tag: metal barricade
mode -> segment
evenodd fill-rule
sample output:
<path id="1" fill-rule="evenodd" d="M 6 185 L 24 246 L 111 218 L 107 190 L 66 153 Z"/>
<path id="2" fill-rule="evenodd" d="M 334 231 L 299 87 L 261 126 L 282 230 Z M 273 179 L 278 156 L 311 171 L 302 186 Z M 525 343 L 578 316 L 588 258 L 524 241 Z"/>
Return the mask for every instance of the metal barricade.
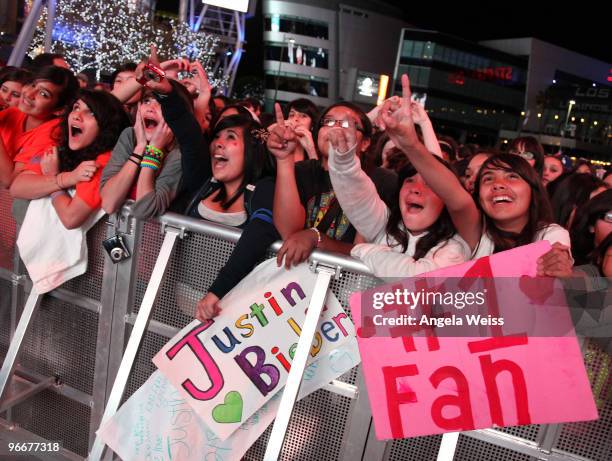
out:
<path id="1" fill-rule="evenodd" d="M 236 230 L 171 214 L 154 221 L 143 223 L 135 221 L 126 208 L 117 221 L 105 217 L 89 234 L 89 271 L 44 298 L 26 338 L 18 373 L 36 383 L 52 377 L 53 385 L 0 415 L 0 440 L 27 441 L 45 440 L 62 442 L 64 459 L 83 459 L 90 450 L 127 343 L 142 302 L 167 231 L 184 233 L 185 237 L 177 240 L 169 260 L 151 316 L 127 380 L 122 402 L 139 388 L 155 369 L 151 359 L 171 337 L 192 320 L 195 306 L 228 258 L 240 233 Z M 375 439 L 362 375 L 358 366 L 338 380 L 351 386 L 331 385 L 296 403 L 279 460 L 358 460 L 413 461 L 436 460 L 442 436 L 433 436 L 384 442 Z M 535 459 L 609 461 L 612 450 L 612 398 L 608 394 L 599 396 L 600 419 L 594 422 L 545 426 L 528 426 L 464 433 L 460 435 L 454 459 L 458 461 L 518 461 Z M 3 235 L 0 250 L 0 358 L 4 356 L 30 287 L 14 254 L 15 225 L 10 216 L 10 200 L 5 192 L 0 192 L 0 223 Z M 348 312 L 348 298 L 351 293 L 371 287 L 376 283 L 362 265 L 351 259 L 316 252 L 313 259 L 317 263 L 341 268 L 341 277 L 331 281 L 330 287 Z M 589 344 L 585 361 L 594 387 L 604 393 L 610 389 L 610 357 Z M 101 240 L 120 231 L 134 256 L 119 264 L 112 264 L 102 249 Z M 243 459 L 250 461 L 263 460 L 271 430 L 271 426 L 248 451 Z"/>

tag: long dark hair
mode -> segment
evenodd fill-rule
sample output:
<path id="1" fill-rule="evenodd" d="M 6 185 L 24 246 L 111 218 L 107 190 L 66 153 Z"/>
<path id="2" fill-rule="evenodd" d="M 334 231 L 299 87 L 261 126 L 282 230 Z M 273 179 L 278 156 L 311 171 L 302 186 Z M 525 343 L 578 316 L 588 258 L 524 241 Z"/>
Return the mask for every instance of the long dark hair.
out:
<path id="1" fill-rule="evenodd" d="M 211 119 L 211 126 L 215 126 L 222 118 L 224 113 L 231 109 L 235 109 L 238 113 L 234 115 L 237 115 L 249 117 L 254 120 L 252 115 L 250 111 L 244 106 L 236 104 L 230 104 L 232 105 L 227 105 L 220 110 L 215 112 L 215 115 L 213 119 Z"/>
<path id="2" fill-rule="evenodd" d="M 35 70 L 32 76 L 32 82 L 39 80 L 49 81 L 59 87 L 58 98 L 54 110 L 60 109 L 64 107 L 68 107 L 72 104 L 76 97 L 79 87 L 78 81 L 72 72 L 64 68 L 51 65 Z"/>
<path id="3" fill-rule="evenodd" d="M 112 149 L 115 145 L 122 131 L 131 124 L 119 100 L 108 92 L 84 89 L 79 91 L 77 98 L 83 101 L 93 113 L 99 128 L 98 135 L 91 144 L 78 151 L 72 151 L 68 145 L 69 133 L 69 110 L 63 117 L 60 126 L 59 152 L 60 171 L 70 171 L 77 167 L 81 162 L 88 160 L 95 160 L 98 155 Z"/>
<path id="4" fill-rule="evenodd" d="M 535 137 L 529 136 L 519 137 L 514 139 L 511 144 L 509 150 L 510 153 L 529 152 L 533 154 L 534 158 L 534 168 L 540 177 L 542 176 L 544 163 L 544 148 Z"/>
<path id="5" fill-rule="evenodd" d="M 393 237 L 398 242 L 401 247 L 403 253 L 407 250 L 409 238 L 409 232 L 404 228 L 399 202 L 400 191 L 405 179 L 412 177 L 418 173 L 411 163 L 407 163 L 398 173 L 398 186 L 395 200 L 393 201 L 386 227 L 387 239 L 387 244 L 392 247 L 389 237 Z M 448 241 L 456 232 L 449 214 L 445 206 L 439 217 L 427 230 L 428 233 L 419 240 L 415 248 L 415 253 L 412 257 L 417 260 L 425 256 L 431 248 L 443 241 Z M 447 168 L 452 171 L 448 163 L 435 155 L 435 158 Z"/>
<path id="6" fill-rule="evenodd" d="M 473 196 L 477 206 L 484 216 L 486 231 L 493 241 L 495 253 L 531 243 L 538 232 L 553 222 L 550 203 L 546 192 L 537 173 L 524 158 L 514 154 L 495 154 L 488 158 L 481 167 L 476 180 Z M 527 182 L 531 190 L 530 205 L 528 211 L 528 221 L 522 231 L 518 233 L 504 231 L 498 228 L 494 220 L 484 212 L 480 199 L 480 188 L 483 172 L 490 169 L 514 172 Z"/>
<path id="7" fill-rule="evenodd" d="M 595 249 L 593 233 L 590 231 L 590 227 L 594 226 L 598 219 L 602 219 L 605 214 L 612 209 L 612 190 L 608 189 L 594 197 L 577 209 L 570 231 L 570 235 L 572 244 L 572 254 L 575 260 L 576 265 L 585 264 L 593 260 L 592 253 Z"/>
<path id="8" fill-rule="evenodd" d="M 244 144 L 244 173 L 242 181 L 236 192 L 230 197 L 227 196 L 227 192 L 224 186 L 220 188 L 219 192 L 214 199 L 215 202 L 220 202 L 223 209 L 227 209 L 241 196 L 248 185 L 256 183 L 262 177 L 274 174 L 274 170 L 272 160 L 267 151 L 262 140 L 256 136 L 256 130 L 261 130 L 261 125 L 254 121 L 250 115 L 237 114 L 225 117 L 218 122 L 215 126 L 212 135 L 213 142 L 216 137 L 222 130 L 230 128 L 240 128 L 243 134 Z"/>
<path id="9" fill-rule="evenodd" d="M 588 201 L 592 192 L 602 187 L 607 187 L 603 181 L 596 177 L 588 173 L 572 173 L 563 179 L 557 186 L 551 199 L 552 208 L 555 222 L 564 227 L 568 227 L 569 222 L 572 211 Z"/>

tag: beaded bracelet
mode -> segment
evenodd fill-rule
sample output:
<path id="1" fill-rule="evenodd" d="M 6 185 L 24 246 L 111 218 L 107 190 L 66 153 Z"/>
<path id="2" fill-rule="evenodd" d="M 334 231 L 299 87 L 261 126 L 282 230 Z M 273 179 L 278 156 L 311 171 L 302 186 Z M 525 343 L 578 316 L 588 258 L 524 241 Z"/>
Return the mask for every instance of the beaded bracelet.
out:
<path id="1" fill-rule="evenodd" d="M 161 162 L 153 157 L 145 156 L 143 160 L 140 164 L 141 169 L 142 168 L 149 168 L 154 170 L 155 171 L 159 170 L 161 166 Z"/>
<path id="2" fill-rule="evenodd" d="M 161 161 L 162 161 L 165 155 L 163 151 L 163 150 L 160 149 L 150 145 L 145 146 L 145 157 L 147 156 L 155 158 Z"/>

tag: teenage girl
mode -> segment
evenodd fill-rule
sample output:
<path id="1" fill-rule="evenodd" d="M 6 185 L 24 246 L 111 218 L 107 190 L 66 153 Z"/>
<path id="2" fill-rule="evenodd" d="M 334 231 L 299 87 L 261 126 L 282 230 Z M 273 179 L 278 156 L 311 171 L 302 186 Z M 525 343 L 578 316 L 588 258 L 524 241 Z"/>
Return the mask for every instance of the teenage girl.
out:
<path id="1" fill-rule="evenodd" d="M 121 103 L 111 94 L 101 91 L 81 90 L 72 110 L 63 117 L 60 125 L 61 133 L 57 148 L 34 156 L 12 183 L 10 191 L 15 198 L 35 199 L 51 196 L 53 205 L 61 221 L 67 229 L 71 229 L 81 226 L 101 205 L 99 187 L 102 170 L 110 158 L 110 152 L 123 129 L 128 126 L 129 120 L 122 108 Z M 67 193 L 74 188 L 75 194 Z"/>
<path id="2" fill-rule="evenodd" d="M 363 261 L 377 277 L 407 277 L 464 262 L 471 256 L 465 242 L 455 236 L 455 229 L 443 202 L 431 189 L 411 164 L 404 166 L 398 173 L 398 193 L 390 208 L 380 198 L 372 181 L 361 168 L 359 159 L 355 153 L 355 132 L 334 127 L 330 132 L 329 172 L 331 180 L 339 202 L 351 222 L 368 243 L 356 245 L 351 251 L 351 255 Z M 435 160 L 444 168 L 450 169 L 444 160 L 436 156 Z"/>
<path id="3" fill-rule="evenodd" d="M 473 197 L 462 187 L 456 176 L 437 162 L 419 141 L 415 131 L 410 109 L 410 88 L 408 78 L 406 74 L 402 78 L 402 97 L 400 101 L 388 101 L 380 111 L 379 124 L 387 130 L 391 139 L 403 150 L 431 188 L 442 198 L 459 234 L 468 244 L 473 252 L 473 259 L 513 248 L 539 240 L 548 240 L 554 248 L 538 260 L 538 275 L 570 277 L 572 265 L 569 234 L 566 230 L 552 222 L 552 214 L 546 193 L 536 172 L 522 157 L 510 154 L 493 155 L 483 163 L 476 180 Z"/>

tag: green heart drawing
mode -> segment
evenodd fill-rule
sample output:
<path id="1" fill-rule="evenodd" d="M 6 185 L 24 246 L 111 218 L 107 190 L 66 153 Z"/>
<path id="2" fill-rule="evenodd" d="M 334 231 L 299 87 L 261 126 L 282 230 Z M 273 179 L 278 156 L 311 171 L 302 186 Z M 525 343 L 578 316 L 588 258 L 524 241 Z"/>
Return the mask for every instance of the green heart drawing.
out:
<path id="1" fill-rule="evenodd" d="M 212 416 L 215 421 L 219 423 L 235 423 L 240 422 L 242 417 L 243 401 L 240 393 L 236 391 L 229 391 L 224 398 L 224 403 L 218 405 L 213 409 Z"/>

